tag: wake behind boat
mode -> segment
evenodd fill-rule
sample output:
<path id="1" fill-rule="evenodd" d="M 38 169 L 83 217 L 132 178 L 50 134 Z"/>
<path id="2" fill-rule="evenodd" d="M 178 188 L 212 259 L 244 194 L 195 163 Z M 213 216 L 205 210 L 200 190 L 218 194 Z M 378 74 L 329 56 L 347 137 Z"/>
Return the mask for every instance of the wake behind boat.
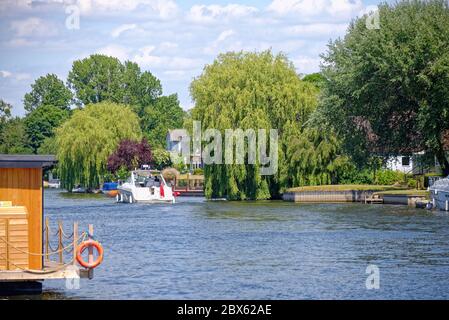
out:
<path id="1" fill-rule="evenodd" d="M 142 202 L 151 203 L 175 203 L 175 196 L 170 185 L 166 181 L 159 171 L 141 170 L 136 170 L 131 172 L 131 174 L 127 181 L 117 187 L 118 193 L 116 197 L 117 202 L 128 203 Z"/>

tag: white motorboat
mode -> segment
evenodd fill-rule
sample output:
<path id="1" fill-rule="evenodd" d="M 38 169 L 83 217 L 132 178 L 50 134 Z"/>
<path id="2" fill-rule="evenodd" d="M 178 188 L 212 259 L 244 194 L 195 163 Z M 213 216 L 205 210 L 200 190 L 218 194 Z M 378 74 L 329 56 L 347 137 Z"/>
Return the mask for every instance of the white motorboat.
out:
<path id="1" fill-rule="evenodd" d="M 430 194 L 432 201 L 434 207 L 439 209 L 442 210 L 449 211 L 449 177 L 446 178 L 438 180 L 429 188 L 430 190 Z"/>
<path id="2" fill-rule="evenodd" d="M 121 184 L 117 187 L 118 193 L 116 197 L 116 202 L 133 203 L 139 202 L 156 203 L 175 203 L 175 196 L 170 185 L 165 180 L 163 176 L 158 172 L 147 170 L 136 170 L 131 172 L 131 174 L 127 181 Z"/>

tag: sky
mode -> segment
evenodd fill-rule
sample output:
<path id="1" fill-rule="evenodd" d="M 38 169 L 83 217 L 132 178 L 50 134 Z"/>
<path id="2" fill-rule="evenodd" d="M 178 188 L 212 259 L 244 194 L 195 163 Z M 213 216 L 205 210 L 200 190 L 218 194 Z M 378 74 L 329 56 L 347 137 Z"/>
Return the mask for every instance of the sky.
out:
<path id="1" fill-rule="evenodd" d="M 270 49 L 275 53 L 282 52 L 293 62 L 298 73 L 302 75 L 319 71 L 320 54 L 325 52 L 328 42 L 344 35 L 349 22 L 354 18 L 372 10 L 379 1 L 375 0 L 256 0 L 237 1 L 209 0 L 0 0 L 0 98 L 13 105 L 13 115 L 24 116 L 23 95 L 30 91 L 32 83 L 40 76 L 53 73 L 65 81 L 74 61 L 98 53 L 114 56 L 122 61 L 129 60 L 138 63 L 142 70 L 148 70 L 161 80 L 164 95 L 177 93 L 182 107 L 186 110 L 194 106 L 189 94 L 189 86 L 193 78 L 200 75 L 205 65 L 212 63 L 219 53 L 231 51 L 259 51 Z"/>

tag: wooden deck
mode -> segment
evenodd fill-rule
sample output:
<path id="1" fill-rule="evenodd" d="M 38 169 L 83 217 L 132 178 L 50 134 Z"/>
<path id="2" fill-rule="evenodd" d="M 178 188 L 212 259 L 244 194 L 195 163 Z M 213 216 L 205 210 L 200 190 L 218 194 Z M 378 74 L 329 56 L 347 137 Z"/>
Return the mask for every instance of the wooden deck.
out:
<path id="1" fill-rule="evenodd" d="M 86 278 L 93 279 L 93 270 L 91 270 L 80 268 L 74 265 L 70 265 L 62 266 L 60 264 L 52 262 L 46 262 L 44 266 L 43 270 L 34 272 L 21 270 L 4 271 L 0 271 L 0 286 L 2 281 L 3 282 L 30 281 L 41 281 L 53 279 L 80 278 Z"/>
<path id="2" fill-rule="evenodd" d="M 379 195 L 375 194 L 373 196 L 369 197 L 365 197 L 364 201 L 366 205 L 367 204 L 383 204 L 384 202 L 383 198 L 379 197 Z"/>

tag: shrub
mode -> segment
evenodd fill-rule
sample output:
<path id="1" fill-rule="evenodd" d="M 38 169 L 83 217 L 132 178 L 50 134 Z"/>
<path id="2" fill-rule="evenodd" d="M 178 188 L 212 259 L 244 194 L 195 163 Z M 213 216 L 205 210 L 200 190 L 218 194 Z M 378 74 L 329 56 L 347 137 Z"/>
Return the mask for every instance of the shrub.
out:
<path id="1" fill-rule="evenodd" d="M 405 174 L 399 171 L 387 170 L 380 170 L 376 173 L 375 184 L 384 185 L 391 185 L 397 183 L 403 183 L 405 179 Z"/>

